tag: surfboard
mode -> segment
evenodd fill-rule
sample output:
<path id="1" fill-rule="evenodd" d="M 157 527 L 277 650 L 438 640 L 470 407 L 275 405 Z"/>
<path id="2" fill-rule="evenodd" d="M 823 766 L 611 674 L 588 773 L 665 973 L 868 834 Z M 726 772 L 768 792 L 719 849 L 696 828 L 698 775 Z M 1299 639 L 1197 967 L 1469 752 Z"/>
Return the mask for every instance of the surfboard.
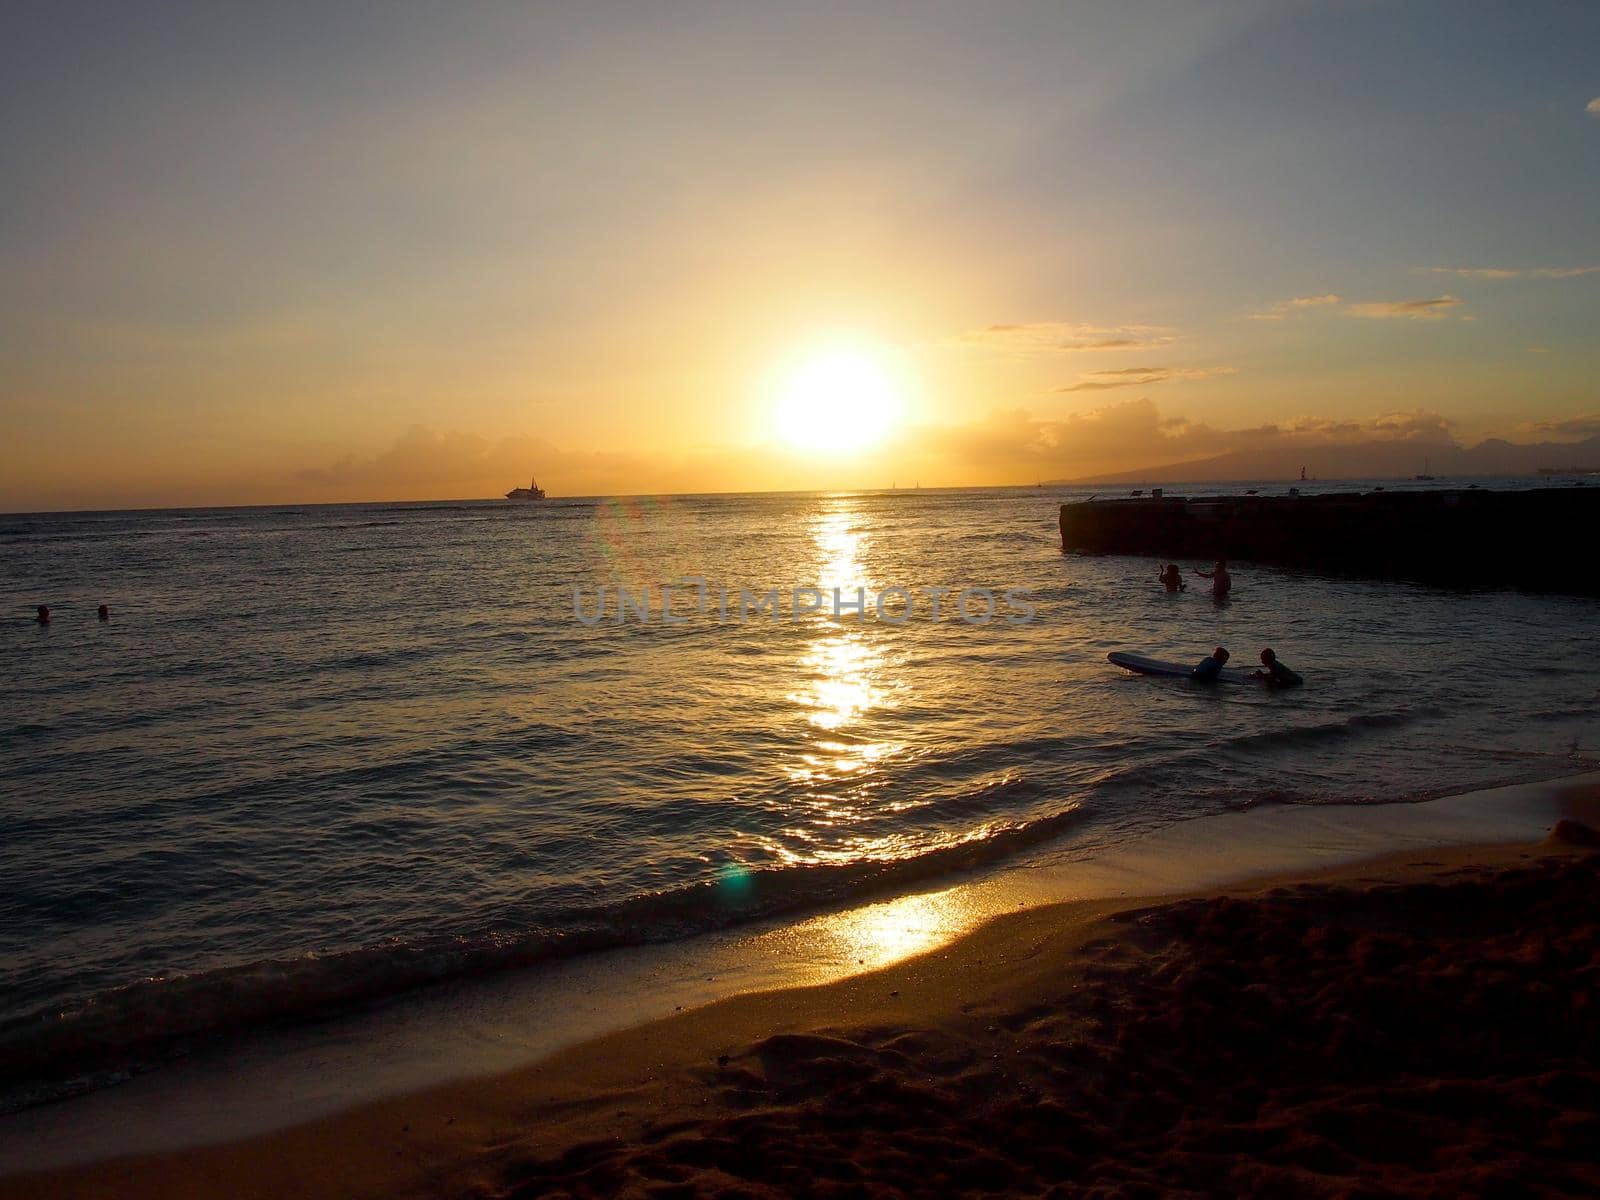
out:
<path id="1" fill-rule="evenodd" d="M 1193 664 L 1184 664 L 1157 659 L 1131 652 L 1114 651 L 1107 654 L 1108 660 L 1113 664 L 1138 674 L 1190 678 Z M 1259 682 L 1251 671 L 1232 667 L 1224 667 L 1219 674 L 1219 682 L 1242 684 Z"/>

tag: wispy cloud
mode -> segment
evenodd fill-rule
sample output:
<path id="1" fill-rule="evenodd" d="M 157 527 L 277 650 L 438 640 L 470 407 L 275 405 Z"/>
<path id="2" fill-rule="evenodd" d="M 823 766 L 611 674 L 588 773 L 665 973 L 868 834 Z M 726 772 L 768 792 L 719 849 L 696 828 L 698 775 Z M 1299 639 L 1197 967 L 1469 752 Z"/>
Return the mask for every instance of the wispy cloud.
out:
<path id="1" fill-rule="evenodd" d="M 1020 324 L 999 324 L 961 334 L 960 342 L 1015 353 L 1035 353 L 1121 351 L 1157 348 L 1171 343 L 1177 335 L 1172 330 L 1162 327 L 1138 324 L 1107 326 L 1067 322 L 1033 322 Z"/>
<path id="2" fill-rule="evenodd" d="M 1441 319 L 1463 302 L 1453 295 L 1393 301 L 1371 301 L 1347 303 L 1338 294 L 1330 293 L 1297 297 L 1277 302 L 1269 308 L 1249 315 L 1251 320 L 1280 321 L 1297 314 L 1319 311 L 1336 311 L 1344 315 L 1365 318 L 1416 319 Z M 1497 269 L 1481 269 L 1495 277 L 1502 277 Z M 1575 273 L 1584 273 L 1589 269 L 1562 269 Z M 1474 269 L 1457 269 L 1454 273 L 1465 274 Z M 1460 320 L 1472 320 L 1469 315 L 1459 315 Z M 1429 268 L 1438 271 L 1452 270 L 1444 268 Z"/>
<path id="3" fill-rule="evenodd" d="M 1279 321 L 1294 313 L 1317 308 L 1338 305 L 1342 299 L 1332 292 L 1326 294 L 1298 297 L 1278 302 L 1270 308 L 1250 315 L 1253 320 Z"/>
<path id="4" fill-rule="evenodd" d="M 1237 373 L 1237 368 L 1229 366 L 1180 368 L 1166 367 L 1136 367 L 1092 372 L 1077 383 L 1055 389 L 1059 392 L 1072 392 L 1106 390 L 1134 386 L 1147 386 L 1166 382 L 1195 380 Z"/>
<path id="5" fill-rule="evenodd" d="M 1367 302 L 1349 305 L 1344 311 L 1350 315 L 1365 318 L 1390 319 L 1440 319 L 1448 315 L 1449 311 L 1462 303 L 1458 297 L 1448 295 L 1438 297 L 1408 300 Z"/>
<path id="6" fill-rule="evenodd" d="M 1600 413 L 1591 413 L 1563 418 L 1558 418 L 1526 423 L 1520 429 L 1526 433 L 1583 438 L 1600 435 Z"/>
<path id="7" fill-rule="evenodd" d="M 1566 279 L 1600 273 L 1600 264 L 1589 266 L 1522 268 L 1470 267 L 1444 267 L 1438 266 L 1419 268 L 1422 272 L 1481 280 L 1502 280 L 1522 278 L 1537 279 Z"/>

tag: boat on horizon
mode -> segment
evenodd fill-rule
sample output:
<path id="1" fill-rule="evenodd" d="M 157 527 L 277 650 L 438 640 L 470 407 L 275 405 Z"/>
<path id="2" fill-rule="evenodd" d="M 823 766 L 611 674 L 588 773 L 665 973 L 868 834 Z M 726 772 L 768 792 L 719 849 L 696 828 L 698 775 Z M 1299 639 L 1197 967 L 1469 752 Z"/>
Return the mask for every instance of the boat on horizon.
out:
<path id="1" fill-rule="evenodd" d="M 546 491 L 537 485 L 536 478 L 531 477 L 529 488 L 517 487 L 505 493 L 505 499 L 512 502 L 538 502 L 546 499 Z"/>

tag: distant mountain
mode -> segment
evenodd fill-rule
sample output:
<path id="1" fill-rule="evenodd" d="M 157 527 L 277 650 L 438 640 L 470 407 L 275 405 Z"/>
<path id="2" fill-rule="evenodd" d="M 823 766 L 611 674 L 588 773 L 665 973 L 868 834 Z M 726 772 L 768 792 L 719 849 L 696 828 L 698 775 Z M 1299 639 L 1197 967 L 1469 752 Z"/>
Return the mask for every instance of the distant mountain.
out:
<path id="1" fill-rule="evenodd" d="M 1046 480 L 1045 486 L 1134 483 L 1219 482 L 1241 479 L 1260 479 L 1264 476 L 1234 475 L 1228 473 L 1238 456 L 1232 452 L 1214 457 L 1118 473 L 1098 474 L 1070 479 Z"/>
<path id="2" fill-rule="evenodd" d="M 1381 441 L 1232 451 L 1209 458 L 1134 470 L 1051 482 L 1058 484 L 1168 483 L 1297 480 L 1303 466 L 1309 477 L 1325 479 L 1408 479 L 1425 471 L 1439 477 L 1533 475 L 1542 467 L 1600 469 L 1600 435 L 1575 443 L 1519 444 L 1493 438 L 1471 447 L 1403 441 Z"/>

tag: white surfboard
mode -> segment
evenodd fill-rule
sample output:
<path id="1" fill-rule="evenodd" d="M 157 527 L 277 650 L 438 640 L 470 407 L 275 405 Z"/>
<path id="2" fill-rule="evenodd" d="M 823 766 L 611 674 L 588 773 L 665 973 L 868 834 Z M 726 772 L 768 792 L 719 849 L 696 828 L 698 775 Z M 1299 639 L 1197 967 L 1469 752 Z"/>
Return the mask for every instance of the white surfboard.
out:
<path id="1" fill-rule="evenodd" d="M 1161 660 L 1131 652 L 1114 651 L 1107 654 L 1108 660 L 1113 664 L 1138 674 L 1190 678 L 1194 665 Z M 1218 681 L 1237 684 L 1256 683 L 1260 682 L 1251 671 L 1225 666 L 1219 674 Z"/>

